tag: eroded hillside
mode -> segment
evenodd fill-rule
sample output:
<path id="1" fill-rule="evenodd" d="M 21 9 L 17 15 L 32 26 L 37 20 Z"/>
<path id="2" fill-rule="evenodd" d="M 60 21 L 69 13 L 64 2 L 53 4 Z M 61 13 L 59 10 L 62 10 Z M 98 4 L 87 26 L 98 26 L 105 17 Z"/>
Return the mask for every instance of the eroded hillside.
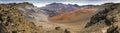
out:
<path id="1" fill-rule="evenodd" d="M 44 10 L 37 7 L 27 2 L 23 2 L 25 3 L 14 3 L 4 4 L 0 4 L 0 33 L 120 33 L 120 25 L 119 27 L 120 19 L 119 21 L 120 17 L 120 3 L 106 3 L 98 6 L 98 5 L 94 7 L 94 5 L 90 6 L 85 6 L 83 7 L 82 5 L 83 8 L 72 11 L 62 13 L 59 15 L 57 15 L 50 17 L 52 14 L 57 14 L 51 11 L 48 12 L 48 10 Z M 75 7 L 79 7 L 81 6 L 75 5 L 71 5 Z"/>

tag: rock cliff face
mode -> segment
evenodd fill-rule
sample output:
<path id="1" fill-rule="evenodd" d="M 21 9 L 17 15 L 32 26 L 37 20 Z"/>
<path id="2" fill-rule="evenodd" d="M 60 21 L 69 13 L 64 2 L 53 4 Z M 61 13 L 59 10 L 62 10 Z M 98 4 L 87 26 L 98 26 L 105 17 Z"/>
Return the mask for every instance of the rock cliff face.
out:
<path id="1" fill-rule="evenodd" d="M 120 33 L 120 24 L 119 26 L 120 22 L 120 3 L 106 3 L 102 5 L 100 5 L 104 7 L 100 9 L 102 10 L 98 10 L 101 12 L 99 12 L 90 19 L 92 20 L 88 23 L 87 24 L 85 27 L 85 29 L 82 29 L 84 30 L 80 33 Z"/>

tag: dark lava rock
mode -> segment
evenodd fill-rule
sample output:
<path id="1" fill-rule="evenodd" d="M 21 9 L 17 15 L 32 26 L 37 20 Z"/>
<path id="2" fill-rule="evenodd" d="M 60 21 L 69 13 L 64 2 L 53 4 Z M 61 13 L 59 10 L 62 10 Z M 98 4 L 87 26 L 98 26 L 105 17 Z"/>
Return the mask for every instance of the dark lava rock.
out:
<path id="1" fill-rule="evenodd" d="M 120 3 L 106 3 L 102 5 L 100 5 L 104 7 L 100 9 L 102 10 L 98 10 L 101 12 L 99 12 L 91 18 L 90 22 L 86 24 L 88 25 L 85 26 L 85 30 L 84 28 L 83 31 L 80 32 L 85 33 L 120 33 Z"/>

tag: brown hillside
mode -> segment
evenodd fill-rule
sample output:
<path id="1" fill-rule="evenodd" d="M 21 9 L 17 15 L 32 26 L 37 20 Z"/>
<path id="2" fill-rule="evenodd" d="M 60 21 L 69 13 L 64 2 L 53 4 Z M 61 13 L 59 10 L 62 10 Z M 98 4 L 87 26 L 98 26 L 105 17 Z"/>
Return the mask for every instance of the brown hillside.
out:
<path id="1" fill-rule="evenodd" d="M 98 9 L 79 9 L 81 10 L 77 10 L 70 12 L 66 12 L 60 15 L 49 18 L 49 20 L 54 21 L 68 21 L 79 20 L 79 19 L 83 20 L 89 18 L 89 16 L 90 16 Z"/>

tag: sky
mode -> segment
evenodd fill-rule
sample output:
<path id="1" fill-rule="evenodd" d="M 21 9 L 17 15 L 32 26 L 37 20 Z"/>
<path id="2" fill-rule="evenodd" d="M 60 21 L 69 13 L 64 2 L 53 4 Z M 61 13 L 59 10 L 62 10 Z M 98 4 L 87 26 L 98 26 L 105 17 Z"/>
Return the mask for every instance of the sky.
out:
<path id="1" fill-rule="evenodd" d="M 31 3 L 36 6 L 39 7 L 41 7 L 54 2 L 62 3 L 67 4 L 72 4 L 85 5 L 91 4 L 92 5 L 99 5 L 105 3 L 111 2 L 116 3 L 120 3 L 120 0 L 0 0 L 0 3 L 16 3 L 27 2 Z"/>

